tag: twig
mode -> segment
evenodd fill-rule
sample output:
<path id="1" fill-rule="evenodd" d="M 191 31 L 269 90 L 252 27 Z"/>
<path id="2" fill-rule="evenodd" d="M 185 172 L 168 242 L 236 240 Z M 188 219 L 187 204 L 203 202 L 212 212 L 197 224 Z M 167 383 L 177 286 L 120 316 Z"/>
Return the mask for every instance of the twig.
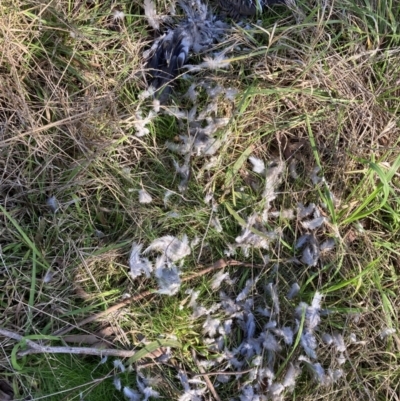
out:
<path id="1" fill-rule="evenodd" d="M 89 355 L 93 355 L 101 357 L 108 356 L 114 356 L 122 358 L 127 358 L 131 357 L 136 354 L 137 351 L 131 350 L 104 349 L 85 347 L 53 346 L 39 346 L 35 348 L 30 348 L 26 350 L 18 352 L 18 356 L 21 357 L 32 354 L 46 353 L 57 354 L 68 354 Z M 31 346 L 31 344 L 28 345 Z"/>
<path id="2" fill-rule="evenodd" d="M 250 372 L 254 370 L 254 368 L 250 368 L 245 370 L 239 371 L 220 371 L 204 373 L 199 373 L 193 374 L 193 377 L 204 376 L 226 375 L 242 375 Z"/>
<path id="3" fill-rule="evenodd" d="M 26 344 L 30 346 L 30 347 L 34 349 L 38 349 L 40 346 L 34 342 L 28 339 L 26 339 L 21 335 L 17 333 L 4 329 L 0 328 L 0 335 L 5 337 L 13 339 L 18 341 L 25 340 Z"/>
<path id="4" fill-rule="evenodd" d="M 192 351 L 192 355 L 193 359 L 197 365 L 199 370 L 201 373 L 200 374 L 204 379 L 208 388 L 216 401 L 221 401 L 221 399 L 215 389 L 215 388 L 212 383 L 205 371 L 203 367 L 199 364 L 196 353 L 193 349 Z"/>
<path id="5" fill-rule="evenodd" d="M 31 354 L 47 353 L 78 354 L 89 355 L 102 356 L 115 356 L 123 358 L 132 356 L 138 351 L 128 350 L 102 349 L 85 347 L 54 347 L 41 345 L 31 340 L 25 338 L 21 335 L 17 333 L 4 329 L 0 329 L 0 335 L 9 338 L 19 341 L 24 341 L 30 348 L 26 350 L 18 352 L 18 356 L 20 357 Z"/>
<path id="6" fill-rule="evenodd" d="M 127 299 L 103 311 L 90 316 L 75 324 L 63 328 L 56 331 L 51 335 L 56 336 L 61 336 L 66 334 L 76 328 L 78 328 L 97 320 L 119 310 L 120 309 L 132 303 L 152 295 L 156 294 L 156 290 L 147 290 L 143 292 Z M 186 282 L 198 277 L 202 276 L 213 271 L 222 269 L 226 267 L 233 266 L 256 267 L 255 265 L 247 263 L 240 262 L 235 260 L 230 260 L 220 259 L 212 265 L 188 276 L 182 278 L 182 282 Z"/>
<path id="7" fill-rule="evenodd" d="M 15 332 L 0 328 L 0 335 L 18 341 L 24 341 L 29 349 L 17 352 L 19 357 L 25 356 L 30 354 L 47 353 L 77 354 L 101 356 L 114 356 L 123 358 L 135 355 L 136 351 L 130 350 L 101 349 L 97 348 L 60 346 L 49 346 L 38 344 L 37 342 L 27 339 L 23 336 Z M 134 301 L 137 301 L 155 293 L 153 290 L 148 290 L 123 301 L 111 307 L 104 311 L 91 316 L 85 319 L 73 326 L 67 327 L 54 333 L 53 336 L 59 336 L 67 333 L 74 328 L 80 327 L 86 324 L 116 311 Z M 221 259 L 211 266 L 183 278 L 182 281 L 188 281 L 216 270 L 222 269 L 228 266 L 237 266 L 254 267 L 254 265 L 240 262 L 233 260 L 228 261 Z M 205 373 L 203 368 L 199 364 L 199 369 L 216 401 L 221 401 L 212 384 L 208 377 L 210 374 Z M 195 353 L 193 358 L 197 361 Z"/>

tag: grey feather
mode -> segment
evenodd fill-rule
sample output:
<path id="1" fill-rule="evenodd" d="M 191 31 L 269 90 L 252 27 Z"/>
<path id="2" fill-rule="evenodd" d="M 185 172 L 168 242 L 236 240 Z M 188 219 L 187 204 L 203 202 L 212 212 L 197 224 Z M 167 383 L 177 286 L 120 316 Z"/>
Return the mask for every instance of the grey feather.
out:
<path id="1" fill-rule="evenodd" d="M 167 32 L 156 40 L 150 50 L 147 65 L 151 78 L 151 85 L 157 98 L 164 104 L 171 95 L 173 81 L 177 78 L 182 68 L 186 63 L 191 53 L 197 55 L 210 49 L 212 45 L 222 40 L 229 27 L 229 25 L 216 17 L 203 0 L 180 0 L 179 4 L 185 16 L 176 26 L 168 28 Z M 285 0 L 214 0 L 224 14 L 236 19 L 246 16 L 253 16 L 268 6 L 285 2 Z"/>
<path id="2" fill-rule="evenodd" d="M 189 57 L 190 51 L 194 54 L 198 54 L 210 48 L 213 44 L 221 39 L 226 30 L 227 25 L 216 18 L 212 12 L 208 9 L 207 5 L 198 0 L 192 2 L 183 0 L 179 3 L 186 16 L 175 28 L 168 29 L 167 33 L 160 38 L 151 55 L 147 64 L 152 78 L 152 84 L 161 103 L 165 103 L 171 92 L 171 84 L 175 78 L 179 75 L 180 70 L 185 64 Z"/>

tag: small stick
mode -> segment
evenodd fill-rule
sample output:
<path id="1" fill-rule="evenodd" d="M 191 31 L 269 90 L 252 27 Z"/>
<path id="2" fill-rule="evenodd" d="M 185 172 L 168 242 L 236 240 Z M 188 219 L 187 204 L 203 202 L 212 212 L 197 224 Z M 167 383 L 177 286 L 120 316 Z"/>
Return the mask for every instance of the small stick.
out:
<path id="1" fill-rule="evenodd" d="M 193 349 L 192 351 L 192 355 L 193 359 L 197 365 L 200 372 L 202 372 L 198 375 L 203 377 L 206 384 L 213 396 L 216 401 L 221 401 L 221 399 L 215 389 L 215 388 L 212 383 L 205 371 L 205 369 L 200 365 L 196 355 L 196 353 Z"/>
<path id="2" fill-rule="evenodd" d="M 101 357 L 108 356 L 113 356 L 123 358 L 127 358 L 131 357 L 136 354 L 137 351 L 131 350 L 104 349 L 85 347 L 53 346 L 41 346 L 34 348 L 30 348 L 26 350 L 18 352 L 18 356 L 21 357 L 32 354 L 46 353 L 57 354 L 69 354 L 88 355 L 92 355 Z M 30 346 L 32 344 L 27 344 Z"/>
<path id="3" fill-rule="evenodd" d="M 205 373 L 199 373 L 193 374 L 193 377 L 204 376 L 226 375 L 240 375 L 248 373 L 254 370 L 254 368 L 250 368 L 242 371 L 220 371 Z"/>
<path id="4" fill-rule="evenodd" d="M 40 346 L 33 341 L 26 339 L 21 335 L 17 333 L 4 329 L 0 328 L 0 335 L 5 337 L 13 339 L 18 341 L 25 340 L 26 344 L 30 346 L 31 348 L 36 349 L 40 348 Z"/>
<path id="5" fill-rule="evenodd" d="M 55 347 L 41 345 L 31 340 L 25 338 L 21 335 L 17 333 L 4 329 L 0 328 L 0 335 L 9 338 L 19 341 L 25 341 L 30 348 L 26 350 L 18 352 L 18 356 L 20 357 L 31 354 L 46 353 L 53 353 L 74 354 L 93 355 L 102 357 L 105 356 L 115 356 L 123 358 L 130 357 L 134 355 L 138 351 L 130 350 L 100 349 L 95 348 L 83 347 L 61 347 L 63 346 Z"/>
<path id="6" fill-rule="evenodd" d="M 132 302 L 138 301 L 156 293 L 156 290 L 147 290 L 130 298 L 129 298 L 103 311 L 90 316 L 75 324 L 63 328 L 56 331 L 51 335 L 56 336 L 61 336 L 66 334 L 76 328 L 78 328 L 97 320 L 119 310 L 120 309 L 128 305 Z M 249 263 L 245 263 L 234 260 L 228 260 L 220 259 L 212 265 L 188 276 L 182 278 L 182 282 L 186 282 L 198 277 L 206 274 L 216 270 L 222 269 L 229 266 L 233 266 L 256 267 L 255 265 Z"/>

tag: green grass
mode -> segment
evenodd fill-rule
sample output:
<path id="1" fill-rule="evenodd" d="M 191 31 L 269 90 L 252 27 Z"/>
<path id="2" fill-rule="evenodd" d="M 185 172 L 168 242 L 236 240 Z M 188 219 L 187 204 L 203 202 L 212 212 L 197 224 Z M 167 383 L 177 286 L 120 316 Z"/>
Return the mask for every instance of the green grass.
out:
<path id="1" fill-rule="evenodd" d="M 139 99 L 146 86 L 142 54 L 151 38 L 141 6 L 124 0 L 117 4 L 126 14 L 120 30 L 112 22 L 113 3 L 58 0 L 41 3 L 23 0 L 0 4 L 0 315 L 0 327 L 27 336 L 45 337 L 118 304 L 126 294 L 137 298 L 112 314 L 95 319 L 67 334 L 90 334 L 109 348 L 142 350 L 139 361 L 122 361 L 133 368 L 120 375 L 122 384 L 135 389 L 138 366 L 165 400 L 179 399 L 183 389 L 176 376 L 181 369 L 191 375 L 201 372 L 192 352 L 202 361 L 218 360 L 219 354 L 208 347 L 203 332 L 204 316 L 194 321 L 186 289 L 201 291 L 197 303 L 209 308 L 219 300 L 219 292 L 211 288 L 213 272 L 186 280 L 174 297 L 157 294 L 140 297 L 145 291 L 158 289 L 155 277 L 132 279 L 128 273 L 129 254 L 134 241 L 146 247 L 155 239 L 166 235 L 189 236 L 193 252 L 183 260 L 182 280 L 226 257 L 227 244 L 234 244 L 250 214 L 264 211 L 265 175 L 253 172 L 248 159 L 252 155 L 269 162 L 282 161 L 286 164 L 269 213 L 314 202 L 329 221 L 315 232 L 318 241 L 335 238 L 335 249 L 322 253 L 316 267 L 292 262 L 302 257 L 302 250 L 294 248 L 298 238 L 307 231 L 296 218 L 268 217 L 268 223 L 250 228 L 255 235 L 273 230 L 278 234 L 267 249 L 238 250 L 231 258 L 247 265 L 226 267 L 235 283 L 221 287 L 229 296 L 236 297 L 250 278 L 260 277 L 252 292 L 255 307 L 273 307 L 265 285 L 276 283 L 281 303 L 280 324 L 293 324 L 294 309 L 300 300 L 310 303 L 317 290 L 324 294 L 323 307 L 331 312 L 323 317 L 317 339 L 324 333 L 342 332 L 348 345 L 343 377 L 333 386 L 317 386 L 304 369 L 292 393 L 285 393 L 284 399 L 315 400 L 399 400 L 399 270 L 400 266 L 399 87 L 400 4 L 397 0 L 305 2 L 266 13 L 252 30 L 237 27 L 231 36 L 236 49 L 227 55 L 233 60 L 230 69 L 200 73 L 177 83 L 175 102 L 184 111 L 193 106 L 181 96 L 191 82 L 198 86 L 206 76 L 210 84 L 239 90 L 234 102 L 218 96 L 214 116 L 228 118 L 228 124 L 216 131 L 222 145 L 213 157 L 192 156 L 190 181 L 184 194 L 177 189 L 181 179 L 174 169 L 174 161 L 182 165 L 184 157 L 168 149 L 168 143 L 180 144 L 179 136 L 189 133 L 188 121 L 161 112 L 148 126 L 150 135 L 135 137 L 136 112 L 142 111 L 144 117 L 152 108 L 151 101 Z M 13 350 L 18 341 L 1 337 L 0 378 L 11 386 L 14 399 L 124 399 L 112 384 L 116 372 L 111 357 L 103 364 L 94 356 L 46 354 L 29 355 L 14 360 Z M 273 365 L 279 381 L 303 352 L 297 335 L 293 346 L 285 346 Z M 246 375 L 224 384 L 209 376 L 222 401 L 240 395 Z M 144 345 L 165 344 L 178 341 L 167 364 L 155 362 Z M 327 346 L 320 348 L 319 361 L 325 368 L 336 367 L 336 354 Z M 233 334 L 224 338 L 227 348 L 237 347 L 244 338 L 244 329 L 234 325 Z M 213 101 L 203 87 L 199 92 L 199 114 Z M 299 298 L 288 300 L 284 296 L 294 281 L 301 286 Z M 138 203 L 138 190 L 145 188 L 154 200 L 148 204 Z M 49 345 L 77 345 L 65 334 Z M 325 180 L 314 185 L 310 177 L 317 166 Z M 60 208 L 55 214 L 45 202 L 54 195 Z M 385 340 L 379 337 L 384 327 L 397 330 Z M 257 315 L 257 331 L 269 320 Z M 213 193 L 214 205 L 203 201 L 208 193 Z M 349 334 L 355 334 L 359 343 L 348 344 Z M 295 163 L 297 176 L 290 175 L 290 162 Z M 160 10 L 165 10 L 169 2 L 157 1 Z M 220 220 L 222 232 L 212 222 L 216 216 Z M 49 283 L 44 280 L 48 271 L 55 273 Z M 212 317 L 226 319 L 220 309 Z M 171 190 L 172 196 L 164 202 L 165 191 Z M 225 369 L 221 361 L 212 370 Z"/>

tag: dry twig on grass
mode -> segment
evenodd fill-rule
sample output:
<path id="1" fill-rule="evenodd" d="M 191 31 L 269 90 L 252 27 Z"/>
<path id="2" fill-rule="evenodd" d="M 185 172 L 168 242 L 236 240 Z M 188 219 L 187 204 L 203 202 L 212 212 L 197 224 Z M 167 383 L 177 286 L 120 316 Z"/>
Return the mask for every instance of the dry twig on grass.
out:
<path id="1" fill-rule="evenodd" d="M 61 346 L 57 347 L 42 345 L 30 340 L 19 334 L 5 329 L 0 329 L 0 335 L 19 341 L 24 341 L 29 348 L 26 350 L 18 352 L 19 357 L 25 356 L 30 354 L 49 353 L 74 354 L 104 356 L 131 357 L 138 351 L 130 350 L 126 350 L 104 349 L 84 347 L 69 347 Z M 155 293 L 153 290 L 147 290 L 133 297 L 123 301 L 107 309 L 106 311 L 98 313 L 87 318 L 75 325 L 67 327 L 54 333 L 53 336 L 61 336 L 76 328 L 80 327 L 116 311 L 127 305 L 133 301 L 137 301 Z M 254 265 L 233 260 L 228 261 L 221 259 L 212 265 L 186 277 L 181 281 L 189 281 L 195 278 L 216 270 L 222 269 L 229 266 L 234 266 L 255 267 Z M 219 399 L 216 393 L 215 399 Z"/>

